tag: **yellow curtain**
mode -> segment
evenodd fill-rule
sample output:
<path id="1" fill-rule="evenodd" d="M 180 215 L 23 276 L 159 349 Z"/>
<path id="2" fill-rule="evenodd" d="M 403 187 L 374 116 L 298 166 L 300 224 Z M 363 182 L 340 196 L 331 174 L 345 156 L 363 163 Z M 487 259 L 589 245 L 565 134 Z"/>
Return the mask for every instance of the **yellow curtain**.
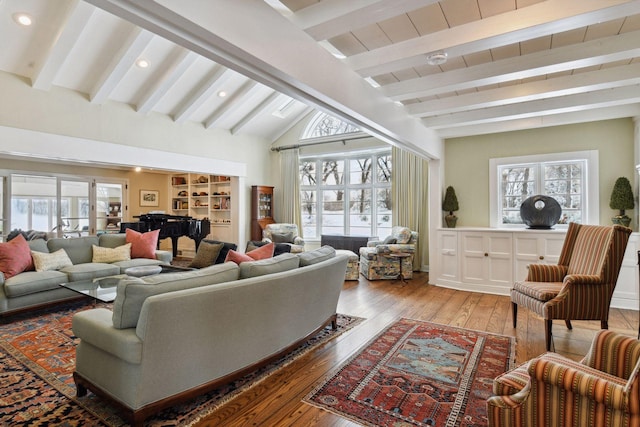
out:
<path id="1" fill-rule="evenodd" d="M 392 153 L 393 170 L 392 187 L 392 196 L 393 204 L 392 208 L 393 224 L 408 227 L 419 234 L 417 249 L 413 267 L 415 271 L 420 270 L 423 265 L 428 265 L 429 260 L 428 247 L 428 227 L 429 223 L 428 212 L 428 161 L 393 146 Z"/>
<path id="2" fill-rule="evenodd" d="M 280 189 L 282 196 L 282 210 L 278 214 L 279 222 L 286 223 L 292 223 L 297 225 L 299 234 L 302 235 L 301 206 L 300 200 L 299 177 L 299 148 L 280 151 Z"/>

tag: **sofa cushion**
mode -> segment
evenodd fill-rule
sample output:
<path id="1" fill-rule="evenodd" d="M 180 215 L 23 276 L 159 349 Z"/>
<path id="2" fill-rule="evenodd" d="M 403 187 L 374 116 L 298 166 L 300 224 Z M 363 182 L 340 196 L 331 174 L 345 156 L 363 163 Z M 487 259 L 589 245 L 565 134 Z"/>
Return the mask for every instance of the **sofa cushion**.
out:
<path id="1" fill-rule="evenodd" d="M 32 271 L 26 271 L 5 281 L 4 286 L 4 293 L 8 298 L 12 298 L 35 293 L 59 288 L 59 285 L 69 281 L 67 275 L 62 272 L 53 270 L 40 272 Z"/>
<path id="2" fill-rule="evenodd" d="M 385 244 L 396 244 L 397 242 L 397 238 L 391 235 L 385 238 L 382 243 Z"/>
<path id="3" fill-rule="evenodd" d="M 24 237 L 20 233 L 18 236 L 6 243 L 0 243 L 0 270 L 4 275 L 5 280 L 25 271 L 34 269 L 34 265 L 32 260 L 30 247 Z"/>
<path id="4" fill-rule="evenodd" d="M 47 246 L 47 241 L 39 238 L 40 239 L 36 239 L 28 241 L 27 242 L 29 246 L 30 250 L 40 252 L 49 253 L 49 250 Z"/>
<path id="5" fill-rule="evenodd" d="M 154 265 L 159 265 L 164 263 L 160 260 L 156 259 L 138 258 L 122 261 L 118 261 L 111 264 L 120 267 L 120 274 L 124 274 L 126 269 L 133 267 L 145 266 Z"/>
<path id="6" fill-rule="evenodd" d="M 240 279 L 254 277 L 286 271 L 298 268 L 300 260 L 295 254 L 285 253 L 271 258 L 259 260 L 243 262 L 240 265 Z"/>
<path id="7" fill-rule="evenodd" d="M 204 268 L 209 266 L 214 265 L 217 258 L 224 245 L 223 243 L 211 243 L 202 241 L 199 245 L 195 256 L 189 265 L 189 267 L 194 268 Z"/>
<path id="8" fill-rule="evenodd" d="M 130 254 L 131 250 L 131 243 L 127 243 L 127 244 L 114 248 L 103 247 L 92 245 L 93 255 L 92 262 L 96 263 L 112 263 L 114 262 L 130 260 L 131 258 Z"/>
<path id="9" fill-rule="evenodd" d="M 335 257 L 336 251 L 333 247 L 326 245 L 319 248 L 311 251 L 299 253 L 297 255 L 300 259 L 300 267 L 306 266 L 318 263 L 331 258 Z"/>
<path id="10" fill-rule="evenodd" d="M 160 229 L 155 230 L 144 233 L 141 233 L 128 228 L 125 230 L 126 236 L 126 242 L 132 244 L 131 249 L 131 258 L 144 258 L 155 259 L 155 253 L 158 241 Z"/>
<path id="11" fill-rule="evenodd" d="M 84 236 L 86 237 L 66 238 L 54 238 L 47 241 L 48 250 L 52 253 L 57 251 L 60 249 L 64 249 L 73 264 L 89 263 L 92 262 L 92 253 L 91 249 L 92 245 L 98 245 L 99 240 L 97 236 Z"/>
<path id="12" fill-rule="evenodd" d="M 151 296 L 169 292 L 221 283 L 237 280 L 239 272 L 238 266 L 233 263 L 225 263 L 187 272 L 169 273 L 141 278 L 129 278 L 121 280 L 117 286 L 117 294 L 113 306 L 113 326 L 118 329 L 131 328 L 136 326 L 144 301 Z"/>
<path id="13" fill-rule="evenodd" d="M 273 257 L 275 247 L 275 243 L 268 243 L 268 244 L 253 250 L 244 254 L 237 252 L 233 250 L 230 250 L 225 261 L 226 262 L 230 261 L 238 264 L 249 261 L 266 259 Z"/>
<path id="14" fill-rule="evenodd" d="M 98 245 L 101 247 L 111 248 L 115 248 L 123 245 L 127 243 L 126 238 L 126 233 L 104 233 L 99 236 L 99 241 Z"/>
<path id="15" fill-rule="evenodd" d="M 203 239 L 202 242 L 215 243 L 223 243 L 223 246 L 215 262 L 215 264 L 220 264 L 225 262 L 227 255 L 230 250 L 237 250 L 237 245 L 234 243 L 225 242 L 214 240 L 207 239 Z"/>
<path id="16" fill-rule="evenodd" d="M 116 265 L 104 263 L 87 263 L 83 264 L 78 264 L 66 266 L 59 269 L 60 272 L 66 273 L 70 282 L 85 280 L 91 280 L 98 278 L 120 274 L 120 267 Z"/>
<path id="17" fill-rule="evenodd" d="M 31 252 L 36 271 L 41 272 L 39 271 L 59 270 L 65 267 L 74 265 L 64 249 L 59 249 L 52 253 L 45 253 L 34 251 Z"/>

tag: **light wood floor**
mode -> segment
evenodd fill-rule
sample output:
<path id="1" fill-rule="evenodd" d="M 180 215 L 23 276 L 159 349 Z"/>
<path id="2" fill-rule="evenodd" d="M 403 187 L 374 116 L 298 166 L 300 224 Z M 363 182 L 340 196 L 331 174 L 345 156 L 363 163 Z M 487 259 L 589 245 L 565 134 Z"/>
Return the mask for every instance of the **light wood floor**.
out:
<path id="1" fill-rule="evenodd" d="M 359 425 L 345 419 L 316 408 L 301 401 L 324 376 L 338 366 L 394 320 L 403 317 L 512 336 L 516 336 L 516 362 L 521 363 L 544 352 L 544 342 L 543 321 L 525 309 L 518 310 L 518 328 L 513 330 L 509 297 L 459 291 L 429 285 L 427 273 L 414 273 L 414 278 L 404 285 L 397 281 L 368 281 L 361 276 L 359 282 L 353 281 L 345 282 L 337 312 L 366 318 L 364 322 L 279 371 L 261 383 L 226 404 L 202 422 L 198 426 L 334 426 L 341 427 Z M 563 322 L 554 322 L 554 344 L 557 352 L 573 359 L 578 360 L 586 353 L 593 336 L 599 328 L 599 322 L 573 321 L 573 331 L 568 331 Z M 632 336 L 637 336 L 638 326 L 638 311 L 611 309 L 609 321 L 609 328 Z"/>

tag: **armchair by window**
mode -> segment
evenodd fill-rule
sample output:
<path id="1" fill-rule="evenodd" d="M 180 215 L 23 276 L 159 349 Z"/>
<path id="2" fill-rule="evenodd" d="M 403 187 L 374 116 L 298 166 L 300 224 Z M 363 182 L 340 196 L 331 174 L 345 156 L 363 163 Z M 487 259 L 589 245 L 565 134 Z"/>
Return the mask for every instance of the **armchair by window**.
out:
<path id="1" fill-rule="evenodd" d="M 579 363 L 554 353 L 546 353 L 496 378 L 493 385 L 493 396 L 487 400 L 489 427 L 568 426 L 576 427 L 589 426 L 640 426 L 640 387 L 637 375 L 640 367 L 640 341 L 608 330 L 600 330 L 596 334 L 588 353 Z"/>
<path id="2" fill-rule="evenodd" d="M 413 262 L 418 240 L 418 233 L 406 227 L 394 226 L 389 237 L 383 240 L 371 240 L 367 243 L 367 247 L 360 247 L 360 273 L 369 280 L 390 279 L 396 279 L 400 273 L 400 263 L 402 263 L 402 276 L 406 279 L 411 279 L 413 275 Z M 393 253 L 406 253 L 410 256 L 402 258 L 395 258 L 388 255 Z"/>
<path id="3" fill-rule="evenodd" d="M 567 326 L 571 330 L 571 320 L 600 320 L 602 329 L 608 329 L 608 319 L 610 302 L 616 284 L 631 229 L 617 225 L 608 226 L 582 225 L 570 222 L 557 266 L 556 265 L 530 264 L 527 280 L 520 282 L 516 282 L 511 292 L 513 327 L 516 327 L 518 306 L 523 306 L 542 317 L 545 322 L 545 342 L 547 351 L 551 349 L 552 323 L 554 319 L 564 319 Z"/>
<path id="4" fill-rule="evenodd" d="M 263 230 L 263 241 L 270 242 L 287 244 L 291 246 L 291 253 L 297 253 L 304 252 L 304 240 L 298 235 L 298 228 L 296 224 L 284 223 L 267 224 Z"/>

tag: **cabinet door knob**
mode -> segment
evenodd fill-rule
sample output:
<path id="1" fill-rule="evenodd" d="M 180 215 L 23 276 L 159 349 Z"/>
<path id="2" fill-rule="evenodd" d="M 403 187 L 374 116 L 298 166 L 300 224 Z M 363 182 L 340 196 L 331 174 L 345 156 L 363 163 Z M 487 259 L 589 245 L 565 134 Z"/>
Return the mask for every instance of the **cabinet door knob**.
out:
<path id="1" fill-rule="evenodd" d="M 544 256 L 539 256 L 540 261 L 541 260 L 544 260 Z"/>
<path id="2" fill-rule="evenodd" d="M 484 256 L 487 257 L 490 255 L 488 253 L 484 253 Z"/>

